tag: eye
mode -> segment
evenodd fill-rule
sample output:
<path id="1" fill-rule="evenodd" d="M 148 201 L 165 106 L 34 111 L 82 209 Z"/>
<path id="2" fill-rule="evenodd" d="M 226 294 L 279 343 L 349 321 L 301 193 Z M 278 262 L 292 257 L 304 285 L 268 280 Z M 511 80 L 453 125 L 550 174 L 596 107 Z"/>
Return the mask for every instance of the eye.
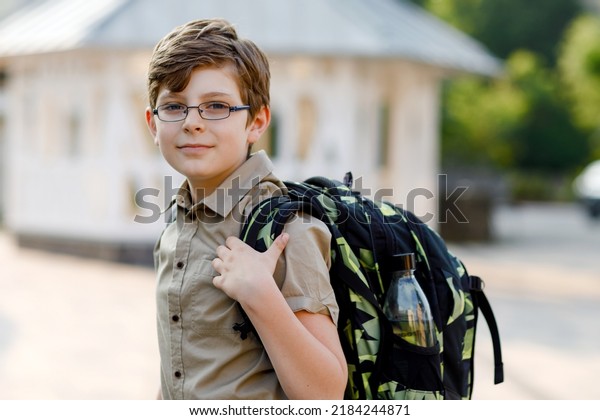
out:
<path id="1" fill-rule="evenodd" d="M 159 108 L 164 111 L 171 112 L 179 112 L 185 110 L 187 107 L 184 105 L 176 103 L 167 103 L 169 104 L 161 105 Z"/>
<path id="2" fill-rule="evenodd" d="M 212 110 L 217 111 L 226 109 L 230 108 L 228 104 L 223 102 L 208 102 L 204 104 L 203 104 L 202 108 L 208 110 Z"/>

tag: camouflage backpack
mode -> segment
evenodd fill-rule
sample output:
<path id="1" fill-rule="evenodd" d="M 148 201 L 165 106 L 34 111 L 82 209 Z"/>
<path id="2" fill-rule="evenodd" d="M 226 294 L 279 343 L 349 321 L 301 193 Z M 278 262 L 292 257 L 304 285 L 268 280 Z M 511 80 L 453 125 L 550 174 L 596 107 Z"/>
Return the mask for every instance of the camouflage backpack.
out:
<path id="1" fill-rule="evenodd" d="M 504 381 L 498 330 L 489 302 L 483 292 L 481 279 L 469 275 L 463 263 L 450 253 L 440 236 L 411 213 L 389 203 L 372 201 L 351 190 L 351 173 L 343 183 L 320 177 L 311 178 L 303 183 L 286 182 L 289 194 L 264 200 L 255 207 L 242 228 L 241 239 L 260 251 L 266 250 L 294 212 L 306 212 L 323 221 L 332 232 L 330 278 L 340 309 L 338 331 L 347 362 L 349 375 L 345 398 L 352 399 L 470 399 L 472 395 L 475 335 L 479 311 L 486 317 L 494 344 L 495 384 Z M 435 322 L 438 344 L 430 348 L 416 346 L 393 334 L 391 325 L 382 312 L 382 305 L 391 278 L 385 264 L 393 254 L 414 253 L 417 261 L 415 275 L 429 302 Z M 244 322 L 233 327 L 245 337 L 253 328 L 243 310 Z"/>

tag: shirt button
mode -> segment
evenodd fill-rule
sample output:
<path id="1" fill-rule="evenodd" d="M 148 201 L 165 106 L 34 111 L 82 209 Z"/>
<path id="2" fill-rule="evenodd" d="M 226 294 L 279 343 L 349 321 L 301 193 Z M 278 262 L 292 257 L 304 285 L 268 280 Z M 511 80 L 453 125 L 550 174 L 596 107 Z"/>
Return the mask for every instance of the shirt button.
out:
<path id="1" fill-rule="evenodd" d="M 176 266 L 178 269 L 182 269 L 184 266 L 184 262 L 180 261 L 179 260 L 176 264 Z"/>
<path id="2" fill-rule="evenodd" d="M 178 322 L 180 318 L 179 317 L 178 315 L 174 315 L 173 314 L 172 319 L 174 322 Z"/>
<path id="3" fill-rule="evenodd" d="M 181 372 L 177 371 L 175 373 L 174 371 L 174 375 L 176 378 L 180 378 L 182 376 Z"/>

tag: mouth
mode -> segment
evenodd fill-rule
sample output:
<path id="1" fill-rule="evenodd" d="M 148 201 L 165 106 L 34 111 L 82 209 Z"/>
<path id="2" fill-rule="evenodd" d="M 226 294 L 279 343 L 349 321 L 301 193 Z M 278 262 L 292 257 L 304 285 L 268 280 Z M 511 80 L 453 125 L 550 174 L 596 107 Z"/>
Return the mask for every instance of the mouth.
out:
<path id="1" fill-rule="evenodd" d="M 179 149 L 183 151 L 190 152 L 199 152 L 207 150 L 213 147 L 213 146 L 204 145 L 200 144 L 185 144 L 181 146 L 176 147 Z"/>

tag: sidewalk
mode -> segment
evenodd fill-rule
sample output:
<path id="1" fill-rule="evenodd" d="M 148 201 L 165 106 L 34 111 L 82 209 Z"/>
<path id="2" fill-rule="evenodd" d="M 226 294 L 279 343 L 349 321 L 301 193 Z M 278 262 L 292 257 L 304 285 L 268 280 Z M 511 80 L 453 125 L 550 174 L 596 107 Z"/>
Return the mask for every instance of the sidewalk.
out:
<path id="1" fill-rule="evenodd" d="M 154 399 L 159 385 L 158 360 L 154 313 L 154 279 L 152 269 L 135 267 L 17 248 L 5 233 L 0 233 L 0 399 Z"/>
<path id="2" fill-rule="evenodd" d="M 600 223 L 590 222 L 575 204 L 529 204 L 516 207 L 498 208 L 494 220 L 498 239 L 492 244 L 448 245 L 464 261 L 470 273 L 480 275 L 486 282 L 486 293 L 491 302 L 500 329 L 506 383 L 492 386 L 492 353 L 489 343 L 487 327 L 481 317 L 476 344 L 475 399 L 563 399 L 567 400 L 600 399 L 598 380 L 600 376 L 600 329 L 597 324 L 600 317 Z"/>
<path id="3" fill-rule="evenodd" d="M 597 274 L 555 268 L 544 270 L 533 264 L 520 263 L 494 262 L 488 257 L 480 257 L 476 251 L 456 247 L 471 273 L 479 275 L 487 281 L 485 290 L 493 308 L 500 330 L 505 382 L 498 385 L 493 385 L 493 353 L 488 329 L 483 317 L 479 319 L 476 343 L 474 399 L 495 400 L 573 400 L 600 399 L 600 388 L 597 381 L 600 376 L 600 330 L 597 323 L 600 318 L 600 288 Z M 570 282 L 565 285 L 565 278 Z"/>

